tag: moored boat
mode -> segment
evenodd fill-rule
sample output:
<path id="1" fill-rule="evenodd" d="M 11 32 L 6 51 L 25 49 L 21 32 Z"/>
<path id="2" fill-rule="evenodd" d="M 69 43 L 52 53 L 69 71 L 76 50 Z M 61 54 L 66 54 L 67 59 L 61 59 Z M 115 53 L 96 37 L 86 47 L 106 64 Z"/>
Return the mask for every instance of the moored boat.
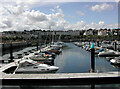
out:
<path id="1" fill-rule="evenodd" d="M 120 65 L 120 56 L 118 57 L 116 57 L 110 60 L 111 64 Z"/>
<path id="2" fill-rule="evenodd" d="M 95 51 L 95 54 L 99 54 L 99 52 L 101 52 L 105 49 L 101 48 L 100 49 Z"/>
<path id="3" fill-rule="evenodd" d="M 120 52 L 117 52 L 113 50 L 104 50 L 106 51 L 99 52 L 99 54 L 98 55 L 102 57 L 116 57 L 120 56 Z"/>
<path id="4" fill-rule="evenodd" d="M 55 72 L 59 69 L 59 67 L 47 65 L 48 64 L 40 64 L 32 60 L 28 59 L 26 60 L 19 61 L 21 62 L 19 64 L 17 70 L 15 70 L 15 73 L 18 73 L 16 74 L 21 73 L 25 74 L 32 73 L 30 74 L 35 73 L 47 73 L 52 72 L 50 73 Z"/>

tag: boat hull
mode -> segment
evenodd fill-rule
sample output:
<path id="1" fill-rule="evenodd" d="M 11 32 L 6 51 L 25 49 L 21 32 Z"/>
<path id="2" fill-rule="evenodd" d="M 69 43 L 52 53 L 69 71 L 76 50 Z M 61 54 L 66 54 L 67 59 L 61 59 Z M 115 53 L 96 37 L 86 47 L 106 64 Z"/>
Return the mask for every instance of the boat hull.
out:
<path id="1" fill-rule="evenodd" d="M 54 70 L 44 71 L 25 71 L 27 70 L 23 71 L 16 71 L 16 74 L 33 74 L 46 73 L 56 73 L 56 72 L 58 69 Z"/>

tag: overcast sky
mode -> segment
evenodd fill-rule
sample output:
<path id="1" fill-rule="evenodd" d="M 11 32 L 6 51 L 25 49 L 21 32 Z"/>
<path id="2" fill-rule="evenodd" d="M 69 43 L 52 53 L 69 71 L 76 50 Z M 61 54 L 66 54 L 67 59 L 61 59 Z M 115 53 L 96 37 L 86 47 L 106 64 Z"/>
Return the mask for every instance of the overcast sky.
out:
<path id="1" fill-rule="evenodd" d="M 80 2 L 80 0 L 76 0 L 76 2 L 74 2 L 71 0 L 62 2 L 54 2 L 57 0 L 53 0 L 51 3 L 49 0 L 46 0 L 46 2 L 42 2 L 41 0 L 32 0 L 26 0 L 28 1 L 22 0 L 15 0 L 17 1 L 11 0 L 7 0 L 6 2 L 4 1 L 0 1 L 0 31 L 19 31 L 37 29 L 42 29 L 49 30 L 47 29 L 56 30 L 79 30 L 92 28 L 96 29 L 105 28 L 117 28 L 118 22 L 118 3 L 114 1 L 119 1 L 117 0 L 113 1 L 115 2 L 86 2 Z"/>

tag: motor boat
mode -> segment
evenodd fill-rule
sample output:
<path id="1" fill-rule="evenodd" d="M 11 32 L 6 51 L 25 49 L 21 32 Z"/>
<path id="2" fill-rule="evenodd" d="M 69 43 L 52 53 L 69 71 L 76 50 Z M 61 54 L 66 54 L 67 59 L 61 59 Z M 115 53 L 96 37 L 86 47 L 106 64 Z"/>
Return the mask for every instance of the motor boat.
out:
<path id="1" fill-rule="evenodd" d="M 24 52 L 24 56 L 29 55 L 29 52 Z"/>
<path id="2" fill-rule="evenodd" d="M 43 51 L 41 52 L 52 57 L 53 58 L 55 58 L 56 54 L 55 56 L 55 53 L 52 53 L 47 51 Z"/>
<path id="3" fill-rule="evenodd" d="M 30 53 L 34 53 L 35 52 L 31 50 L 27 51 Z"/>
<path id="4" fill-rule="evenodd" d="M 116 57 L 110 60 L 111 64 L 115 64 L 118 65 L 119 64 L 120 66 L 120 56 L 118 57 Z"/>
<path id="5" fill-rule="evenodd" d="M 48 55 L 44 55 L 44 53 L 35 53 L 33 56 L 29 57 L 30 59 L 36 61 L 40 63 L 50 64 L 54 62 L 54 58 L 50 57 L 48 53 Z"/>
<path id="6" fill-rule="evenodd" d="M 13 72 L 17 74 L 20 73 L 26 74 L 31 73 L 51 73 L 56 72 L 59 68 L 59 67 L 47 65 L 48 64 L 41 64 L 29 59 L 25 60 L 23 60 L 18 63 L 17 65 L 18 65 L 15 71 Z"/>
<path id="7" fill-rule="evenodd" d="M 74 43 L 76 46 L 81 47 L 82 45 L 82 44 L 78 42 L 74 42 Z"/>
<path id="8" fill-rule="evenodd" d="M 38 52 L 40 53 L 34 53 L 35 58 L 36 57 L 40 56 L 39 57 L 43 58 L 54 59 L 51 57 L 53 56 L 48 54 L 42 53 Z"/>
<path id="9" fill-rule="evenodd" d="M 33 56 L 29 58 L 35 61 L 52 61 L 54 59 L 51 58 L 43 57 L 39 55 L 37 56 Z"/>
<path id="10" fill-rule="evenodd" d="M 106 51 L 99 52 L 99 54 L 98 55 L 102 57 L 114 57 L 112 56 L 116 57 L 120 56 L 120 52 L 119 52 L 112 50 L 104 50 Z"/>
<path id="11" fill-rule="evenodd" d="M 52 47 L 46 50 L 47 51 L 53 53 L 58 54 L 62 51 L 56 47 Z"/>
<path id="12" fill-rule="evenodd" d="M 46 47 L 41 51 L 46 51 L 56 54 L 58 54 L 62 52 L 60 47 L 57 45 L 51 45 Z"/>
<path id="13" fill-rule="evenodd" d="M 105 49 L 101 48 L 100 49 L 95 51 L 95 54 L 99 54 L 99 52 L 101 52 Z"/>
<path id="14" fill-rule="evenodd" d="M 62 41 L 58 42 L 57 41 L 57 45 L 61 48 L 65 47 L 66 45 L 65 46 L 64 42 L 60 42 Z"/>

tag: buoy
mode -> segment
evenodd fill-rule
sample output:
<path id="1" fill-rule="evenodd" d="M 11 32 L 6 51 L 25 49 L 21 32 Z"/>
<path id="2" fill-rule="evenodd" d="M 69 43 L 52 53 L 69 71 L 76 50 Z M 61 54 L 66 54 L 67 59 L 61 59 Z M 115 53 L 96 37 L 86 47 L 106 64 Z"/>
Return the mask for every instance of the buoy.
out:
<path id="1" fill-rule="evenodd" d="M 45 55 L 48 56 L 49 56 L 49 54 Z"/>

